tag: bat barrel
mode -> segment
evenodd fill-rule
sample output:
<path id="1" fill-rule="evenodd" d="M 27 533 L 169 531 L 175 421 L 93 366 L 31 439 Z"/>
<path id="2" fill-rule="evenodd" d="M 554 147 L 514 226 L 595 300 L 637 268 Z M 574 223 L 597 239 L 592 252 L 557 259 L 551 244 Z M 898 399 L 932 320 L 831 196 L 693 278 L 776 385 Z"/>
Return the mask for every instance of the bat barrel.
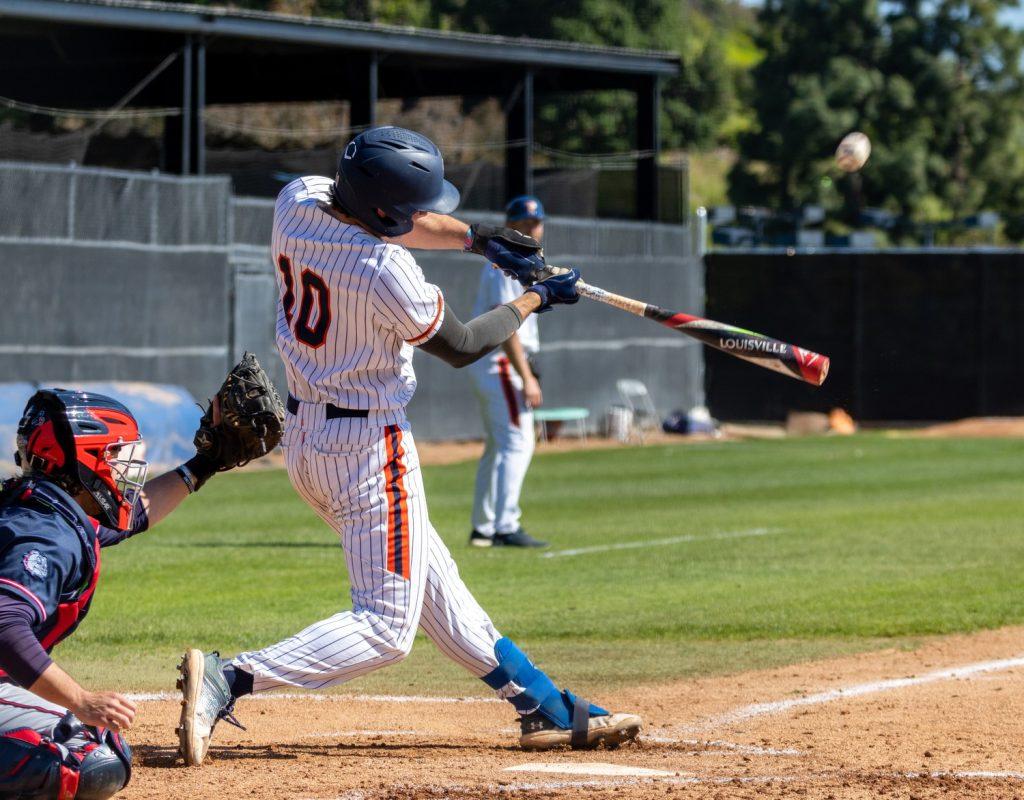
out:
<path id="1" fill-rule="evenodd" d="M 827 377 L 830 364 L 828 357 L 754 332 L 718 322 L 682 313 L 672 312 L 649 304 L 644 315 L 668 327 L 686 334 L 712 347 L 735 357 L 816 386 L 821 386 Z"/>

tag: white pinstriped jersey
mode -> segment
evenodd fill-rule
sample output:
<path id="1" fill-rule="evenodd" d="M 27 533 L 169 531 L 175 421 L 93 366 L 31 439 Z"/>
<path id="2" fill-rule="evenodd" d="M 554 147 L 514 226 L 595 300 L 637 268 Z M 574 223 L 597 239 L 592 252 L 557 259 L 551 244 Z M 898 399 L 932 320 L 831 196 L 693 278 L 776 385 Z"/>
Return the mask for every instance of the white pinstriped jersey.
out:
<path id="1" fill-rule="evenodd" d="M 285 363 L 289 392 L 301 402 L 332 403 L 343 408 L 367 409 L 388 425 L 404 420 L 404 409 L 415 391 L 416 379 L 412 365 L 413 345 L 426 341 L 437 331 L 443 319 L 444 303 L 440 289 L 428 283 L 408 249 L 384 242 L 356 226 L 346 224 L 329 213 L 332 179 L 312 175 L 294 180 L 279 193 L 274 214 L 272 249 L 279 288 L 276 342 Z"/>

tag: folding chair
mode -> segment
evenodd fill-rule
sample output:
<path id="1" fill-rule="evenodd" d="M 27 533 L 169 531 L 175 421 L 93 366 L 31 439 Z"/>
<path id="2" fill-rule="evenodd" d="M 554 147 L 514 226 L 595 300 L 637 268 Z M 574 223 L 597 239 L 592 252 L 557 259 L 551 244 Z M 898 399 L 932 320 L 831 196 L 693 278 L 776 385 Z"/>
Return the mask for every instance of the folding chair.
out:
<path id="1" fill-rule="evenodd" d="M 624 403 L 632 412 L 633 416 L 634 428 L 641 443 L 645 440 L 645 433 L 656 426 L 658 421 L 657 412 L 647 388 L 642 381 L 635 379 L 621 379 L 616 382 L 617 390 Z"/>

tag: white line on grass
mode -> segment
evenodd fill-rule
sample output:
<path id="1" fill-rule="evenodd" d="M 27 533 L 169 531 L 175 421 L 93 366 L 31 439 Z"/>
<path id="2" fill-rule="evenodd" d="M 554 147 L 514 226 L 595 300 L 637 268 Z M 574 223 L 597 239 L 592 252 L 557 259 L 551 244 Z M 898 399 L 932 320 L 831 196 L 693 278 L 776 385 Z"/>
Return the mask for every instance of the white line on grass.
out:
<path id="1" fill-rule="evenodd" d="M 707 536 L 687 535 L 633 542 L 627 542 L 551 551 L 542 554 L 542 558 L 555 558 L 602 552 L 653 547 L 696 542 L 724 540 L 764 536 L 784 532 L 780 529 L 760 528 L 716 533 Z"/>
<path id="2" fill-rule="evenodd" d="M 797 698 L 753 704 L 739 708 L 708 720 L 695 726 L 686 726 L 692 730 L 729 725 L 762 716 L 779 714 L 795 708 L 823 704 L 839 700 L 922 685 L 940 681 L 967 678 L 978 674 L 996 672 L 1024 666 L 1024 656 L 1005 659 L 982 662 L 930 672 L 916 677 L 898 678 L 869 682 L 825 691 Z"/>

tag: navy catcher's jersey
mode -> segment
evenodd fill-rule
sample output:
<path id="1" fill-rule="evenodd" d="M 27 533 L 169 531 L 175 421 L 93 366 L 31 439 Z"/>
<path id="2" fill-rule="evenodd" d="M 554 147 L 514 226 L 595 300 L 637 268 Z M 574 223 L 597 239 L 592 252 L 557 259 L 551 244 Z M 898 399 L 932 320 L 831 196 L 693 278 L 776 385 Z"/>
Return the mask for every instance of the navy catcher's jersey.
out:
<path id="1" fill-rule="evenodd" d="M 0 506 L 0 591 L 23 601 L 34 609 L 32 629 L 43 647 L 48 651 L 73 632 L 88 612 L 100 571 L 101 532 L 108 532 L 83 512 L 81 508 L 68 494 L 52 483 L 32 480 L 21 482 Z"/>

